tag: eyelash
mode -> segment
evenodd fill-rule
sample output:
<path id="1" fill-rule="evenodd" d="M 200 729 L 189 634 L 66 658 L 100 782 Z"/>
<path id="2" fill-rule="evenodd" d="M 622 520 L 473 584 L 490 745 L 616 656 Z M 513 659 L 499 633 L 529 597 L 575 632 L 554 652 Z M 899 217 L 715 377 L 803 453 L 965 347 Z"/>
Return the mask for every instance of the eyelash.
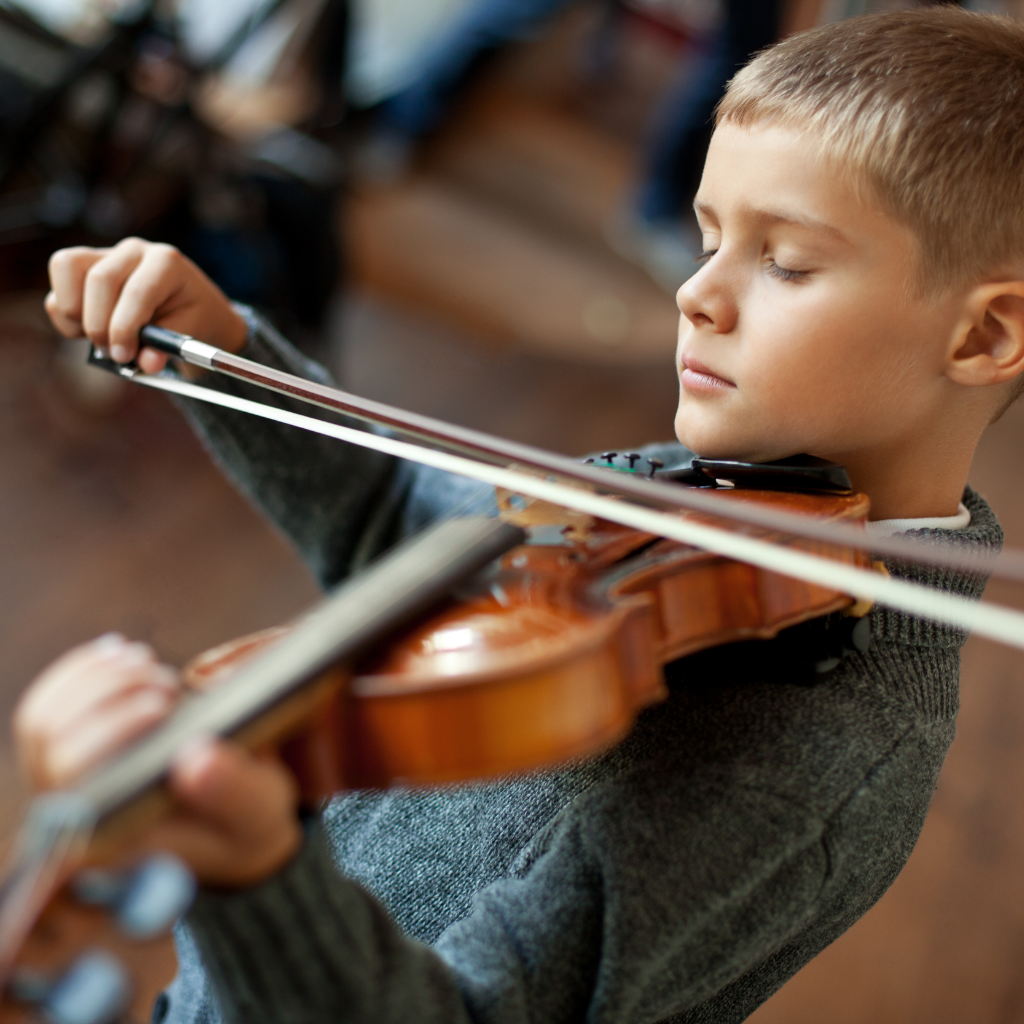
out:
<path id="1" fill-rule="evenodd" d="M 766 268 L 768 273 L 780 280 L 790 282 L 802 280 L 807 275 L 807 271 L 798 271 L 782 267 L 773 260 L 769 259 Z M 702 265 L 707 263 L 711 258 L 717 254 L 717 250 L 709 250 L 701 253 L 695 258 L 695 262 Z"/>
<path id="2" fill-rule="evenodd" d="M 778 279 L 783 281 L 790 282 L 802 280 L 806 276 L 807 272 L 788 269 L 780 266 L 773 260 L 769 259 L 766 269 L 769 274 Z"/>

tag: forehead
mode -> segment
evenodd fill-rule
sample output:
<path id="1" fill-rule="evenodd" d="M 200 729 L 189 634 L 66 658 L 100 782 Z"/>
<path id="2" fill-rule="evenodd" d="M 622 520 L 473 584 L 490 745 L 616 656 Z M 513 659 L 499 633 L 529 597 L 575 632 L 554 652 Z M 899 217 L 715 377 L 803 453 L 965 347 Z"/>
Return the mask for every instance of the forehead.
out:
<path id="1" fill-rule="evenodd" d="M 820 139 L 813 133 L 771 124 L 744 127 L 726 123 L 715 129 L 695 203 L 698 212 L 711 219 L 742 216 L 749 220 L 790 223 L 826 235 L 836 235 L 865 217 L 889 220 L 880 208 L 865 198 L 863 188 L 857 188 L 852 176 L 823 152 Z"/>

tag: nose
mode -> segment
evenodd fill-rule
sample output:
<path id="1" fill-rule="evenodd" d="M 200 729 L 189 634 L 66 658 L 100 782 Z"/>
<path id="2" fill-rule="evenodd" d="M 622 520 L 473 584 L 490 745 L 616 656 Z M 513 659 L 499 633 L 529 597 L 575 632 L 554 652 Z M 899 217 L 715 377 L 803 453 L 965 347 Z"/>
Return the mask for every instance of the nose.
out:
<path id="1" fill-rule="evenodd" d="M 738 316 L 738 308 L 724 269 L 715 265 L 718 260 L 717 254 L 680 287 L 676 297 L 677 305 L 682 315 L 696 328 L 709 328 L 715 333 L 726 334 L 735 328 Z"/>

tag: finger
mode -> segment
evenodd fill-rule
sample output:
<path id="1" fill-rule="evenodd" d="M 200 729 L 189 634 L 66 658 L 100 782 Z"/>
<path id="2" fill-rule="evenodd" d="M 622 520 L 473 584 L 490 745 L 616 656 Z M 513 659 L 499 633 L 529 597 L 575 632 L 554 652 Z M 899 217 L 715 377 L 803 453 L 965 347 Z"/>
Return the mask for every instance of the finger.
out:
<path id="1" fill-rule="evenodd" d="M 159 688 L 150 688 L 127 695 L 115 704 L 97 713 L 85 716 L 75 729 L 62 736 L 43 753 L 39 770 L 43 785 L 62 786 L 123 748 L 163 719 L 174 705 L 174 696 Z"/>
<path id="2" fill-rule="evenodd" d="M 85 276 L 92 266 L 105 256 L 111 250 L 79 246 L 59 250 L 50 257 L 48 269 L 54 306 L 67 321 L 81 324 L 83 292 Z"/>
<path id="3" fill-rule="evenodd" d="M 167 363 L 168 359 L 168 355 L 151 348 L 143 348 L 137 359 L 137 363 L 139 367 L 144 373 L 151 374 L 156 374 L 163 370 Z"/>
<path id="4" fill-rule="evenodd" d="M 20 699 L 12 719 L 15 732 L 31 727 L 44 716 L 55 694 L 66 685 L 66 680 L 87 669 L 92 665 L 105 660 L 127 645 L 128 641 L 120 634 L 109 633 L 72 649 L 50 664 L 29 686 Z"/>
<path id="5" fill-rule="evenodd" d="M 111 316 L 127 279 L 143 259 L 146 243 L 140 239 L 130 238 L 121 241 L 88 269 L 84 279 L 81 318 L 85 334 L 96 347 L 107 348 L 109 344 L 109 326 Z M 112 357 L 126 362 L 134 356 L 135 347 L 132 343 L 127 353 L 111 353 Z"/>
<path id="6" fill-rule="evenodd" d="M 161 690 L 169 703 L 179 695 L 178 673 L 167 666 L 161 665 L 148 645 L 128 642 L 119 634 L 109 634 L 92 642 L 73 649 L 52 665 L 31 685 L 15 710 L 13 724 L 19 762 L 27 779 L 35 785 L 46 785 L 50 781 L 49 756 L 52 749 L 68 741 L 67 732 L 79 729 L 88 716 L 104 714 L 126 696 L 148 689 Z"/>
<path id="7" fill-rule="evenodd" d="M 78 715 L 89 705 L 108 699 L 111 694 L 130 685 L 160 685 L 172 690 L 177 688 L 177 674 L 169 667 L 160 665 L 152 649 L 145 643 L 130 643 L 120 634 L 108 634 L 89 643 L 79 646 L 58 659 L 31 684 L 16 710 L 14 718 L 16 729 L 32 730 Z"/>
<path id="8" fill-rule="evenodd" d="M 235 744 L 222 741 L 205 739 L 197 741 L 183 750 L 176 759 L 171 774 L 172 789 L 183 805 L 196 814 L 218 824 L 227 831 L 241 835 L 258 832 L 277 814 L 281 807 L 293 807 L 296 802 L 296 789 L 294 781 L 280 763 L 254 757 Z"/>
<path id="9" fill-rule="evenodd" d="M 113 703 L 138 690 L 153 688 L 163 691 L 172 697 L 178 694 L 178 674 L 172 669 L 157 662 L 152 652 L 141 645 L 128 645 L 124 654 L 94 666 L 80 677 L 72 680 L 62 689 L 58 699 L 51 700 L 46 708 L 45 733 L 55 738 L 66 729 L 74 726 L 82 715 L 102 712 Z"/>
<path id="10" fill-rule="evenodd" d="M 56 330 L 66 338 L 78 338 L 82 336 L 82 327 L 80 321 L 67 316 L 59 309 L 55 293 L 50 291 L 44 299 L 44 308 Z"/>
<path id="11" fill-rule="evenodd" d="M 185 257 L 170 245 L 152 244 L 147 246 L 142 258 L 125 283 L 110 318 L 109 335 L 112 353 L 122 350 L 134 354 L 138 344 L 138 335 L 143 326 L 152 321 L 159 310 L 174 303 L 175 298 L 183 287 L 188 264 Z"/>
<path id="12" fill-rule="evenodd" d="M 197 741 L 178 755 L 168 781 L 180 807 L 194 820 L 188 836 L 192 845 L 180 850 L 202 880 L 234 885 L 249 884 L 268 876 L 289 861 L 302 841 L 297 816 L 298 793 L 294 779 L 279 762 L 258 759 L 234 744 L 219 741 Z"/>

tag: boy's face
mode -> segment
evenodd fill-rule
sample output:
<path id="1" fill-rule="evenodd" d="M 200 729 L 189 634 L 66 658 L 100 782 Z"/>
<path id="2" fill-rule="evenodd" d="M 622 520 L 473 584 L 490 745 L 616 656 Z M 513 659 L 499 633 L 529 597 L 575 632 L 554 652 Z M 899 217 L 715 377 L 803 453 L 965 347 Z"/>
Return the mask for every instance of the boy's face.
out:
<path id="1" fill-rule="evenodd" d="M 949 386 L 943 372 L 956 304 L 917 294 L 918 256 L 913 234 L 867 201 L 817 152 L 813 139 L 796 131 L 766 125 L 745 129 L 725 124 L 714 134 L 695 205 L 709 259 L 677 292 L 681 314 L 677 357 L 681 386 L 676 431 L 683 444 L 704 456 L 766 461 L 804 452 L 851 463 L 861 454 L 902 444 L 928 428 Z"/>

